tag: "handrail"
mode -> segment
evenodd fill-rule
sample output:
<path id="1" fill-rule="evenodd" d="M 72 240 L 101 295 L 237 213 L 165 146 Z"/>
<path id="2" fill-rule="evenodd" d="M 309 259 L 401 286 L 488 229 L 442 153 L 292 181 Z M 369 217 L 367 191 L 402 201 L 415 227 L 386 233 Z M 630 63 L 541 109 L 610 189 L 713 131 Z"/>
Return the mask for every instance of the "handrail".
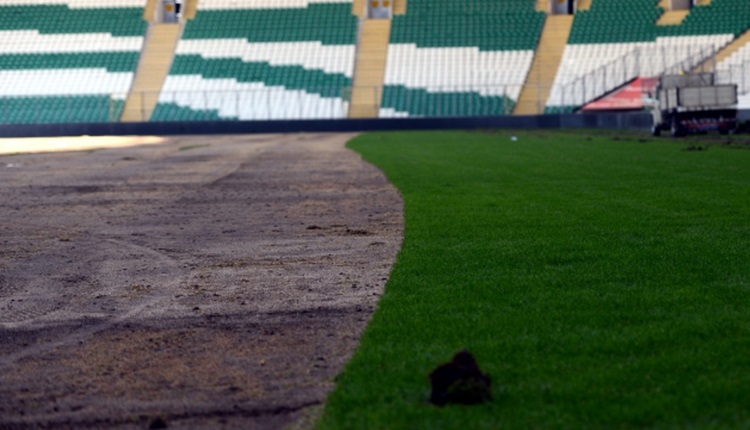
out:
<path id="1" fill-rule="evenodd" d="M 601 66 L 569 82 L 558 85 L 557 94 L 562 100 L 562 105 L 570 107 L 580 107 L 638 77 L 654 77 L 688 71 L 699 65 L 705 64 L 709 59 L 714 58 L 717 51 L 716 47 L 710 44 L 682 47 L 674 46 L 644 46 L 634 48 L 620 57 Z M 668 51 L 673 49 L 687 50 L 687 55 L 670 65 L 666 64 Z M 696 47 L 698 52 L 693 52 Z"/>

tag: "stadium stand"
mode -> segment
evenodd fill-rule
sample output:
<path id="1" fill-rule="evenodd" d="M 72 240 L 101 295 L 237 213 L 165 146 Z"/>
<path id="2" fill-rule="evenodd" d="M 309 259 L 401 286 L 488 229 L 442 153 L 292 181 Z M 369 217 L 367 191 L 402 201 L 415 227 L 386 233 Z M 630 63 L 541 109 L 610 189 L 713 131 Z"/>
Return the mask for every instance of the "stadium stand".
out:
<path id="1" fill-rule="evenodd" d="M 159 43 L 157 25 L 144 18 L 156 8 L 154 0 L 4 0 L 0 2 L 0 123 L 37 123 L 60 122 L 246 120 L 369 117 L 476 116 L 521 113 L 522 93 L 546 72 L 550 83 L 528 103 L 549 113 L 566 112 L 637 77 L 716 66 L 719 81 L 739 84 L 742 108 L 750 106 L 750 11 L 746 0 L 711 0 L 679 15 L 678 24 L 662 25 L 665 0 L 579 0 L 580 9 L 565 32 L 546 32 L 551 21 L 543 10 L 549 0 L 407 0 L 393 0 L 395 16 L 383 22 L 365 20 L 355 12 L 363 0 L 204 0 L 188 2 L 181 23 L 161 24 L 173 34 L 171 44 Z M 541 61 L 539 54 L 545 34 L 551 39 L 568 39 L 553 61 Z M 149 54 L 163 62 L 161 77 L 139 85 Z M 374 63 L 377 56 L 379 72 L 358 72 L 361 63 Z M 378 99 L 357 113 L 357 97 Z M 156 107 L 138 111 L 146 92 Z M 557 16 L 561 21 L 571 22 L 571 16 Z M 151 51 L 151 45 L 162 47 L 164 51 Z M 371 92 L 357 90 L 373 84 Z M 132 99 L 133 118 L 127 118 Z M 369 28 L 378 36 L 369 40 Z"/>
<path id="2" fill-rule="evenodd" d="M 594 0 L 590 9 L 577 13 L 560 68 L 547 104 L 547 112 L 568 111 L 638 76 L 657 76 L 665 71 L 676 72 L 683 70 L 688 71 L 705 60 L 750 28 L 750 10 L 746 0 L 714 0 L 708 4 L 694 7 L 679 25 L 656 25 L 657 19 L 665 12 L 657 0 Z M 580 93 L 592 88 L 600 89 L 585 95 Z"/>
<path id="3" fill-rule="evenodd" d="M 146 27 L 142 15 L 146 0 L 9 0 L 4 0 L 0 5 L 0 123 L 99 122 L 110 121 L 119 117 L 125 95 L 129 89 L 138 60 Z"/>
<path id="4" fill-rule="evenodd" d="M 750 40 L 744 43 L 741 47 L 722 61 L 716 65 L 717 79 L 720 83 L 733 83 L 738 85 L 739 101 L 738 107 L 744 109 L 750 109 Z M 750 33 L 747 33 L 745 39 L 750 39 Z"/>
<path id="5" fill-rule="evenodd" d="M 258 0 L 239 2 L 232 0 L 200 0 L 195 18 L 187 22 L 172 65 L 151 121 L 175 121 L 199 119 L 273 119 L 344 118 L 347 110 L 345 89 L 351 85 L 356 44 L 357 18 L 351 14 L 351 0 Z"/>
<path id="6" fill-rule="evenodd" d="M 409 116 L 458 116 L 506 114 L 512 111 L 529 70 L 545 19 L 545 13 L 535 11 L 535 0 L 475 0 L 470 2 L 447 0 L 409 0 L 406 14 L 394 16 L 387 61 L 383 98 L 380 117 Z"/>

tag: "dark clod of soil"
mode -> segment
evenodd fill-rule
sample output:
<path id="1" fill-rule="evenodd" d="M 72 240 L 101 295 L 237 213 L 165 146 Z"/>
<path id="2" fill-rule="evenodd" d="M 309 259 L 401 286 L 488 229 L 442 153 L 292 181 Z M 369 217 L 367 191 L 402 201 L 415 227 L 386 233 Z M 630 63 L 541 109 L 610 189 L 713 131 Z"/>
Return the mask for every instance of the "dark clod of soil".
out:
<path id="1" fill-rule="evenodd" d="M 481 371 L 475 359 L 471 353 L 465 350 L 460 350 L 450 362 L 440 365 L 429 374 L 432 387 L 430 402 L 436 405 L 441 406 L 449 403 L 458 404 L 479 404 L 491 399 L 491 381 L 489 376 Z"/>
<path id="2" fill-rule="evenodd" d="M 161 418 L 154 418 L 156 419 L 152 420 L 148 428 L 150 430 L 165 429 L 169 428 L 165 420 Z"/>

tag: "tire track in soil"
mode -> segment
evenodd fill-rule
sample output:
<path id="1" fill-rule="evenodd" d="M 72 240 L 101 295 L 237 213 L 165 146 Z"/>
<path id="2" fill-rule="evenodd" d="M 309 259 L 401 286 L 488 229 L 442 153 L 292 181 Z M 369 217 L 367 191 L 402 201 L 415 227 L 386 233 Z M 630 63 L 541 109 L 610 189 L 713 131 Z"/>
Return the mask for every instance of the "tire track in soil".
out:
<path id="1" fill-rule="evenodd" d="M 311 422 L 308 410 L 322 403 L 355 346 L 383 288 L 402 238 L 402 200 L 380 172 L 343 147 L 349 135 L 306 134 L 265 136 L 192 136 L 172 138 L 160 145 L 77 153 L 14 155 L 14 169 L 0 170 L 0 218 L 9 220 L 0 231 L 0 428 L 145 428 L 156 417 L 164 417 L 172 428 L 278 429 L 302 419 Z"/>
<path id="2" fill-rule="evenodd" d="M 23 289 L 32 292 L 22 295 L 14 295 L 15 299 L 4 299 L 27 305 L 16 307 L 9 304 L 0 316 L 0 328 L 10 329 L 17 328 L 32 328 L 51 323 L 66 323 L 83 318 L 90 318 L 90 323 L 86 327 L 77 330 L 52 342 L 35 345 L 14 353 L 0 357 L 0 370 L 24 358 L 69 345 L 80 344 L 92 335 L 127 321 L 133 320 L 146 309 L 155 308 L 166 301 L 170 293 L 182 282 L 185 275 L 175 277 L 175 273 L 180 272 L 178 261 L 161 252 L 142 246 L 114 239 L 88 239 L 83 244 L 87 251 L 86 257 L 79 257 L 79 264 L 95 270 L 102 261 L 110 262 L 117 259 L 112 255 L 112 250 L 126 257 L 124 266 L 131 266 L 129 271 L 138 271 L 135 267 L 146 257 L 162 271 L 166 268 L 170 269 L 166 277 L 157 274 L 141 272 L 139 277 L 161 287 L 153 288 L 148 284 L 147 291 L 128 291 L 128 287 L 122 288 L 102 287 L 81 292 L 81 283 L 87 279 L 85 276 L 70 274 L 66 269 L 71 260 L 60 261 L 50 264 L 49 256 L 45 256 L 45 270 L 42 274 L 32 269 L 41 265 L 35 258 L 10 273 L 16 274 L 15 282 L 22 283 L 28 281 Z M 73 306 L 72 296 L 51 298 L 55 296 L 60 288 L 59 283 L 51 283 L 49 278 L 56 278 L 67 284 L 76 284 L 78 300 L 94 300 L 103 293 L 127 295 L 131 294 L 139 296 L 137 301 L 121 309 L 110 308 L 108 313 L 82 313 Z M 18 279 L 24 272 L 32 272 L 28 279 Z M 102 242 L 114 244 L 115 248 L 101 246 Z M 42 299 L 33 296 L 41 296 L 46 298 Z M 120 267 L 125 271 L 129 267 Z M 145 284 L 130 284 L 140 286 Z"/>

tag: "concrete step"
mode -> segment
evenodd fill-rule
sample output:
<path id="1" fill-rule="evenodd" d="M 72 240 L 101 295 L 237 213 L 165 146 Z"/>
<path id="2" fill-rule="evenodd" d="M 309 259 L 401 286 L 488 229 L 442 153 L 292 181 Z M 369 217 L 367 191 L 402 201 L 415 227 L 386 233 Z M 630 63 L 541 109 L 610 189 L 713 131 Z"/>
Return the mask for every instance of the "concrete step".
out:
<path id="1" fill-rule="evenodd" d="M 356 57 L 349 112 L 348 117 L 353 118 L 376 118 L 380 107 L 387 55 L 387 50 L 390 37 L 391 21 L 383 19 L 368 19 L 361 21 L 362 25 Z"/>
<path id="2" fill-rule="evenodd" d="M 181 30 L 180 24 L 151 24 L 149 30 L 130 92 L 127 97 L 121 118 L 121 122 L 148 121 L 157 103 L 159 94 L 170 69 Z"/>
<path id="3" fill-rule="evenodd" d="M 576 9 L 580 11 L 585 11 L 590 9 L 591 8 L 592 0 L 578 0 L 577 2 Z"/>
<path id="4" fill-rule="evenodd" d="M 661 26 L 680 25 L 690 12 L 689 10 L 669 10 L 662 14 L 659 18 L 656 23 L 657 25 Z"/>
<path id="5" fill-rule="evenodd" d="M 719 50 L 714 58 L 709 59 L 694 69 L 695 72 L 706 70 L 711 70 L 716 62 L 716 64 L 728 58 L 744 46 L 750 43 L 750 29 Z"/>
<path id="6" fill-rule="evenodd" d="M 530 69 L 518 100 L 513 111 L 513 115 L 530 115 L 543 113 L 544 107 L 556 75 L 573 24 L 573 16 L 567 15 L 547 15 L 541 37 Z"/>

